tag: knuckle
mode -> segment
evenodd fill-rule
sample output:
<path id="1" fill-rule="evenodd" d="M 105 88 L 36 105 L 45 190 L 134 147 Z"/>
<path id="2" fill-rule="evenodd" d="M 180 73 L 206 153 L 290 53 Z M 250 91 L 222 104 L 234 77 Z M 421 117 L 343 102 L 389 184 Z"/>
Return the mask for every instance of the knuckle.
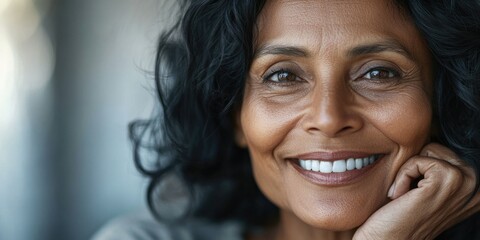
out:
<path id="1" fill-rule="evenodd" d="M 456 167 L 451 167 L 449 172 L 450 178 L 450 180 L 455 181 L 458 183 L 459 183 L 463 182 L 464 176 L 461 170 Z"/>
<path id="2" fill-rule="evenodd" d="M 460 188 L 458 187 L 463 185 L 463 180 L 464 180 L 462 172 L 457 168 L 455 167 L 451 167 L 447 172 L 444 179 L 445 185 L 449 190 L 456 190 Z"/>
<path id="3" fill-rule="evenodd" d="M 432 152 L 436 150 L 434 149 L 441 149 L 443 146 L 437 143 L 430 143 L 426 145 L 425 145 L 422 150 L 421 152 L 426 155 L 429 156 L 429 154 L 434 153 Z"/>
<path id="4" fill-rule="evenodd" d="M 464 183 L 465 177 L 463 173 L 459 168 L 445 162 L 441 161 L 431 160 L 429 162 L 429 166 L 425 176 L 432 180 L 432 183 L 442 185 L 450 190 L 456 189 Z"/>

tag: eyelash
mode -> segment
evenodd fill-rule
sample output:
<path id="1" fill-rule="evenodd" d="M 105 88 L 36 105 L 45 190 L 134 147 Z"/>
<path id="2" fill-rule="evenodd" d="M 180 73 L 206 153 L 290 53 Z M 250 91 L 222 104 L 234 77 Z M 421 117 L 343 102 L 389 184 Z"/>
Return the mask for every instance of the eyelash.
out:
<path id="1" fill-rule="evenodd" d="M 402 76 L 401 75 L 400 72 L 394 69 L 386 67 L 376 67 L 368 69 L 360 78 L 363 79 L 365 79 L 371 81 L 389 81 L 393 79 L 397 79 Z M 373 74 L 371 73 L 375 71 L 384 71 L 388 72 L 388 76 L 385 78 L 372 78 L 370 75 L 370 78 L 364 77 L 368 74 Z"/>
<path id="2" fill-rule="evenodd" d="M 299 81 L 301 81 L 299 77 L 292 71 L 288 69 L 280 68 L 281 69 L 276 69 L 271 71 L 264 77 L 263 78 L 263 82 L 266 83 L 274 85 L 278 85 L 285 86 L 292 85 Z M 295 76 L 295 80 L 288 81 L 274 81 L 270 79 L 276 75 L 277 75 L 277 79 L 279 74 L 287 74 Z"/>
<path id="3" fill-rule="evenodd" d="M 264 78 L 263 76 L 263 82 L 266 83 L 274 85 L 287 86 L 292 85 L 299 81 L 301 81 L 299 77 L 292 71 L 288 69 L 282 68 L 278 69 L 271 70 Z M 364 79 L 368 81 L 383 82 L 387 82 L 392 80 L 393 79 L 397 79 L 401 77 L 401 73 L 398 71 L 392 68 L 386 67 L 374 67 L 369 69 L 365 72 L 365 73 L 360 76 L 359 79 Z M 274 81 L 270 79 L 276 75 L 277 75 L 277 79 L 279 74 L 291 74 L 295 76 L 295 80 L 285 81 Z M 388 72 L 388 76 L 385 78 L 375 78 L 369 77 L 371 78 L 364 77 L 368 74 L 373 74 L 371 73 L 375 71 L 384 71 Z"/>

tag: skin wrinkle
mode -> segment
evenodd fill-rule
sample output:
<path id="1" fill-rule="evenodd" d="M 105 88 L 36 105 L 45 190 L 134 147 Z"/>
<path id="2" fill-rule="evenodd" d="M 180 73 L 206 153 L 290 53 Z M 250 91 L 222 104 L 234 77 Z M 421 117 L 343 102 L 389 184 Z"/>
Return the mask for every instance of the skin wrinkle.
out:
<path id="1" fill-rule="evenodd" d="M 260 47 L 276 46 L 297 47 L 304 50 L 306 54 L 284 54 L 280 51 L 261 51 L 252 62 L 239 115 L 239 140 L 247 145 L 251 156 L 254 176 L 262 192 L 281 209 L 280 228 L 284 233 L 275 232 L 278 239 L 350 239 L 356 228 L 364 222 L 373 212 L 388 202 L 387 192 L 401 165 L 412 156 L 418 153 L 429 138 L 431 115 L 431 62 L 428 50 L 413 23 L 401 16 L 397 9 L 393 9 L 380 0 L 359 3 L 355 1 L 272 1 L 267 2 L 259 18 L 256 40 L 257 52 Z M 338 151 L 343 150 L 388 154 L 366 176 L 352 184 L 333 187 L 316 185 L 302 178 L 285 158 L 292 155 L 315 151 Z M 375 84 L 362 77 L 362 66 L 375 62 L 398 67 L 403 77 L 397 82 Z M 303 80 L 290 85 L 272 85 L 262 80 L 273 66 L 290 66 L 296 63 L 301 71 L 293 72 Z M 352 55 L 351 50 L 366 44 L 388 42 L 397 42 L 412 58 L 391 49 L 359 51 Z"/>

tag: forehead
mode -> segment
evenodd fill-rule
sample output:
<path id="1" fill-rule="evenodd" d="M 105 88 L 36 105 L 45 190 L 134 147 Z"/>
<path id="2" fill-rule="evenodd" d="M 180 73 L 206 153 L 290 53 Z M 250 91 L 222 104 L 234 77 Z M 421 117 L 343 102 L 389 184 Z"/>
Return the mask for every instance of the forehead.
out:
<path id="1" fill-rule="evenodd" d="M 256 47 L 268 44 L 276 44 L 299 45 L 306 47 L 315 52 L 326 50 L 334 50 L 340 47 L 352 47 L 360 42 L 367 42 L 387 40 L 395 40 L 411 50 L 424 45 L 423 39 L 411 20 L 393 1 L 387 0 L 298 0 L 269 0 L 266 4 L 258 19 L 258 32 L 256 40 Z"/>

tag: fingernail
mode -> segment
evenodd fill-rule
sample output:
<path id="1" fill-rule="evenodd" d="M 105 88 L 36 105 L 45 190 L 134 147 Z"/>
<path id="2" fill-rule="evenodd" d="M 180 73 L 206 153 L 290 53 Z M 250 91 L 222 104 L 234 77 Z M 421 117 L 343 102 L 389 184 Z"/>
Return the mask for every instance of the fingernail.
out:
<path id="1" fill-rule="evenodd" d="M 392 184 L 392 185 L 389 190 L 387 195 L 389 198 L 393 198 L 394 192 L 395 184 Z"/>

